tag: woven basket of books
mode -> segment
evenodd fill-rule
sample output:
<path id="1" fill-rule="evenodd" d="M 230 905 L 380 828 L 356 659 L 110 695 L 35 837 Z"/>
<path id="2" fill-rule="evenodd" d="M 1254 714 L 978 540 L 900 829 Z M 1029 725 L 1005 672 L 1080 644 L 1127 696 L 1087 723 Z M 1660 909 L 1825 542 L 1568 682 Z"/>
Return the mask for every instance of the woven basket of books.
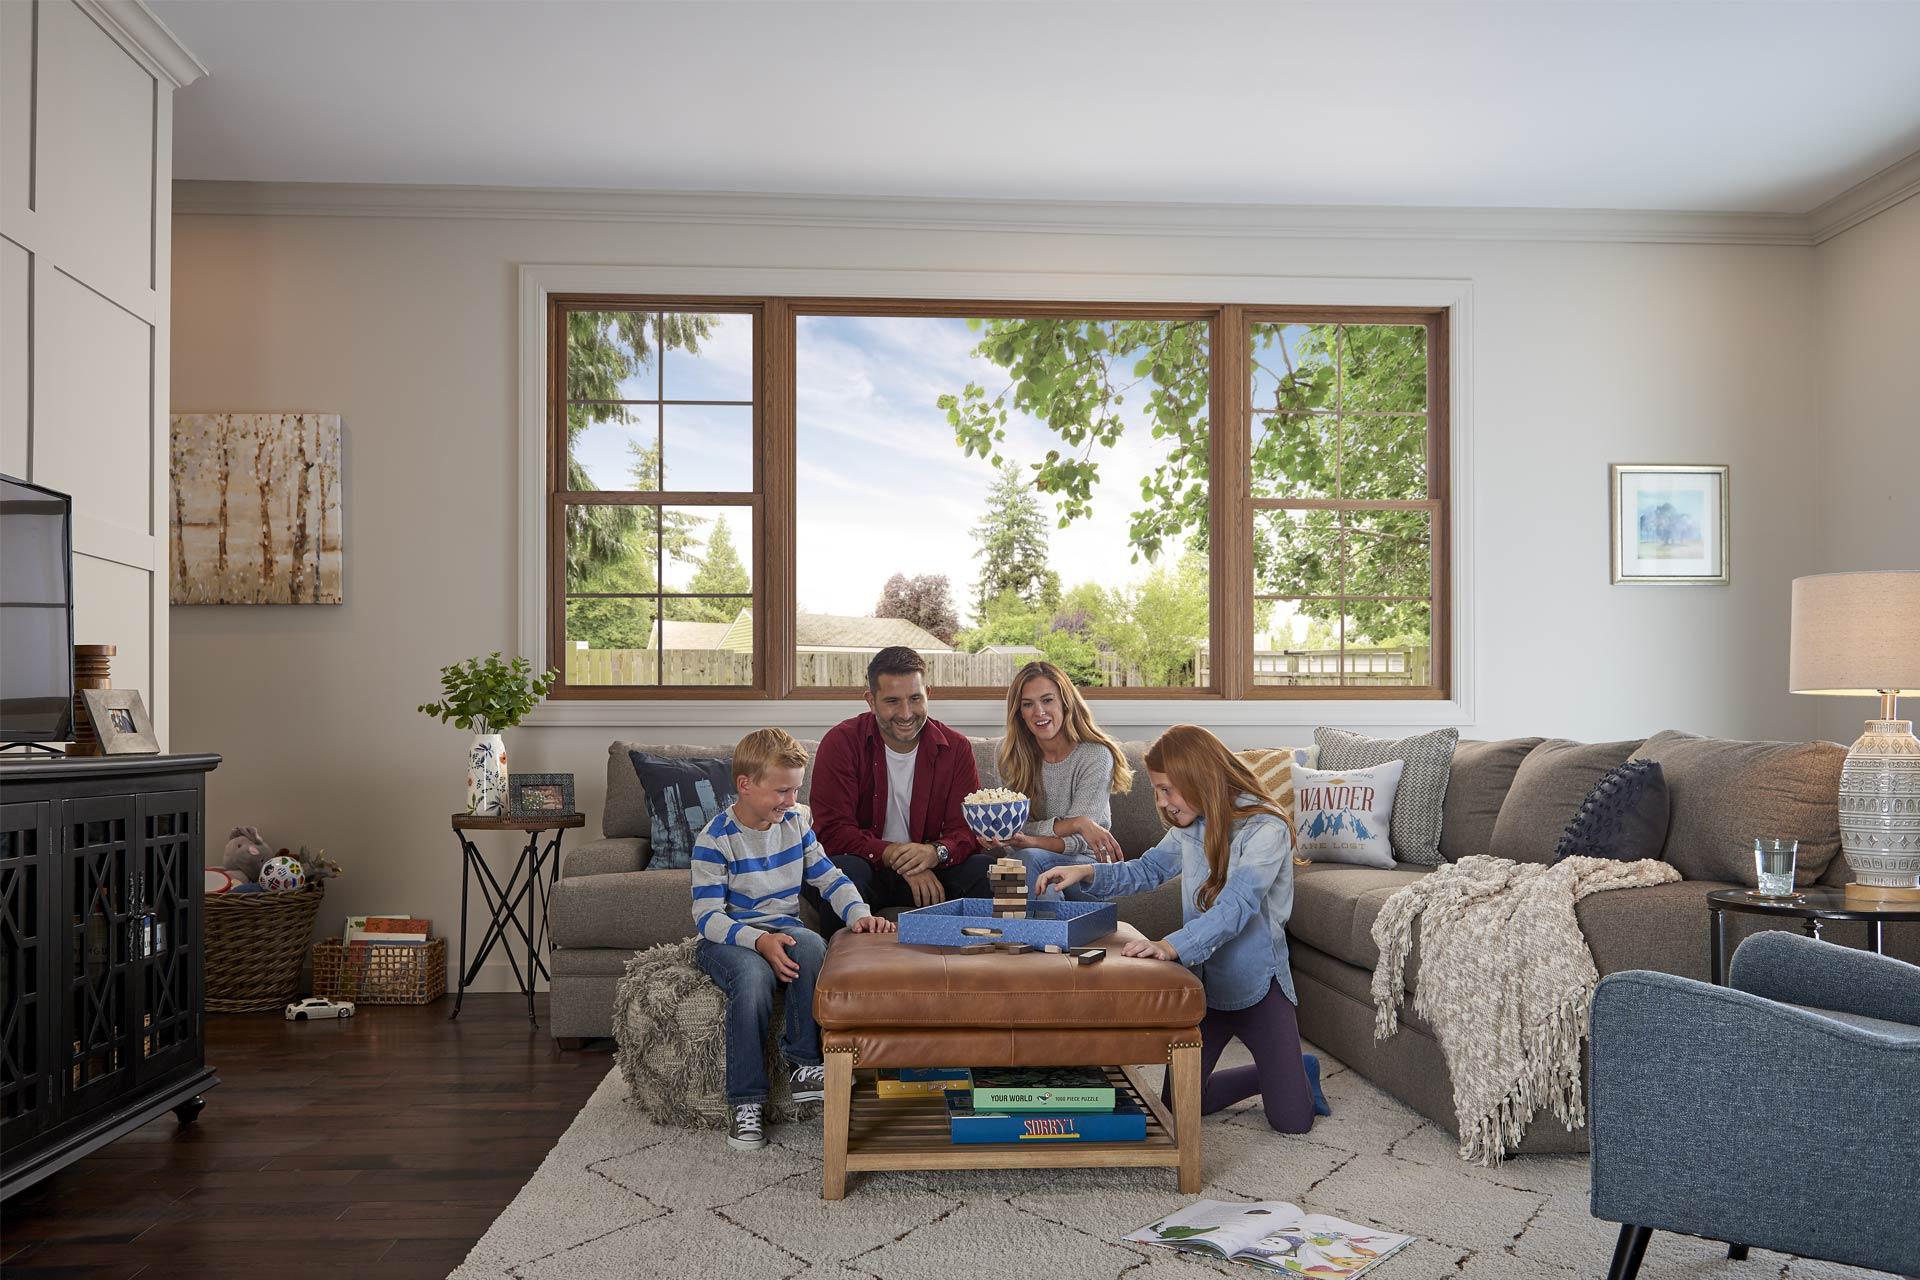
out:
<path id="1" fill-rule="evenodd" d="M 328 998 L 370 1004 L 425 1005 L 439 998 L 446 992 L 446 941 L 437 937 L 423 944 L 407 945 L 364 943 L 343 944 L 339 939 L 327 939 L 312 946 L 314 994 Z"/>
<path id="2" fill-rule="evenodd" d="M 319 881 L 299 889 L 276 892 L 208 894 L 204 898 L 204 971 L 205 1009 L 210 1012 L 247 1012 L 279 1009 L 298 996 L 299 976 L 325 887 Z"/>

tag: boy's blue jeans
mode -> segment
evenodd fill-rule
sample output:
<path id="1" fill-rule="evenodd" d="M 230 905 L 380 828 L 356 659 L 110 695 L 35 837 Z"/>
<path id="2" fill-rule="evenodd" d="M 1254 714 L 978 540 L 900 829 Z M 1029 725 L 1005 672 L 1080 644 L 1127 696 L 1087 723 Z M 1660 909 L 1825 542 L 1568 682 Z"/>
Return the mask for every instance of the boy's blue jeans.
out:
<path id="1" fill-rule="evenodd" d="M 728 1105 L 768 1101 L 769 1092 L 763 1049 L 778 980 L 769 962 L 752 948 L 716 943 L 702 937 L 696 948 L 696 963 L 726 994 L 726 1089 Z M 818 1027 L 813 1014 L 815 983 L 826 953 L 826 944 L 816 932 L 800 927 L 779 929 L 796 940 L 786 953 L 799 966 L 799 974 L 788 986 L 785 1003 L 785 1024 L 781 1052 L 790 1064 L 816 1066 L 822 1062 Z"/>

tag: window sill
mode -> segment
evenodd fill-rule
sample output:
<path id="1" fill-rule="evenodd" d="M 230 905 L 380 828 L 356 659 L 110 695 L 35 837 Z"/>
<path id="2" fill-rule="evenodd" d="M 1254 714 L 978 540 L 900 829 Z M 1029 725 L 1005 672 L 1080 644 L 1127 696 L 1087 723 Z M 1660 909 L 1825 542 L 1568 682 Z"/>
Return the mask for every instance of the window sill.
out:
<path id="1" fill-rule="evenodd" d="M 1436 727 L 1472 724 L 1471 710 L 1458 700 L 1270 700 L 1216 701 L 1127 699 L 1096 702 L 1094 710 L 1100 725 L 1121 737 L 1140 737 L 1183 721 L 1221 729 L 1316 725 Z M 548 701 L 522 721 L 520 728 L 752 728 L 774 723 L 789 730 L 823 730 L 865 709 L 861 700 L 818 699 L 701 701 L 633 699 Z M 980 737 L 1004 730 L 1004 702 L 970 699 L 940 700 L 936 695 L 930 709 L 935 718 Z"/>

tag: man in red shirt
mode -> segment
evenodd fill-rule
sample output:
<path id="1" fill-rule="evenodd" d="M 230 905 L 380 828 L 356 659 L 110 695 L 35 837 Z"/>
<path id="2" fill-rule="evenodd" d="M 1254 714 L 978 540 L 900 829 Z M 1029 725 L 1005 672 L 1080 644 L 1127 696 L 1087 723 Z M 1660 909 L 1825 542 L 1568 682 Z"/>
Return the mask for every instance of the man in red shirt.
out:
<path id="1" fill-rule="evenodd" d="M 847 719 L 829 730 L 818 746 L 810 795 L 814 832 L 831 858 L 876 913 L 886 907 L 925 906 L 956 897 L 989 897 L 987 857 L 973 857 L 980 845 L 962 817 L 962 799 L 980 786 L 971 744 L 966 736 L 929 717 L 924 660 L 911 648 L 896 646 L 881 650 L 869 663 L 866 700 L 871 712 Z M 815 904 L 823 926 L 832 927 L 838 917 Z"/>

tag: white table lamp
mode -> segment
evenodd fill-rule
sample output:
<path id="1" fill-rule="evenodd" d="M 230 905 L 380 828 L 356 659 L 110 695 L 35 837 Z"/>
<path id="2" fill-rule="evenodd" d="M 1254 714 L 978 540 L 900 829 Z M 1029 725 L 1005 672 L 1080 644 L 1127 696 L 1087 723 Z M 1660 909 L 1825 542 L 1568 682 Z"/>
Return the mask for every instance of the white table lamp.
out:
<path id="1" fill-rule="evenodd" d="M 1873 900 L 1920 901 L 1920 744 L 1908 720 L 1897 719 L 1900 691 L 1920 691 L 1920 570 L 1822 574 L 1793 580 L 1789 688 L 1795 693 L 1881 697 L 1879 718 L 1867 720 L 1864 733 L 1850 748 L 1843 769 L 1839 794 L 1839 822 L 1843 850 L 1856 882 L 1847 886 L 1848 896 Z"/>

